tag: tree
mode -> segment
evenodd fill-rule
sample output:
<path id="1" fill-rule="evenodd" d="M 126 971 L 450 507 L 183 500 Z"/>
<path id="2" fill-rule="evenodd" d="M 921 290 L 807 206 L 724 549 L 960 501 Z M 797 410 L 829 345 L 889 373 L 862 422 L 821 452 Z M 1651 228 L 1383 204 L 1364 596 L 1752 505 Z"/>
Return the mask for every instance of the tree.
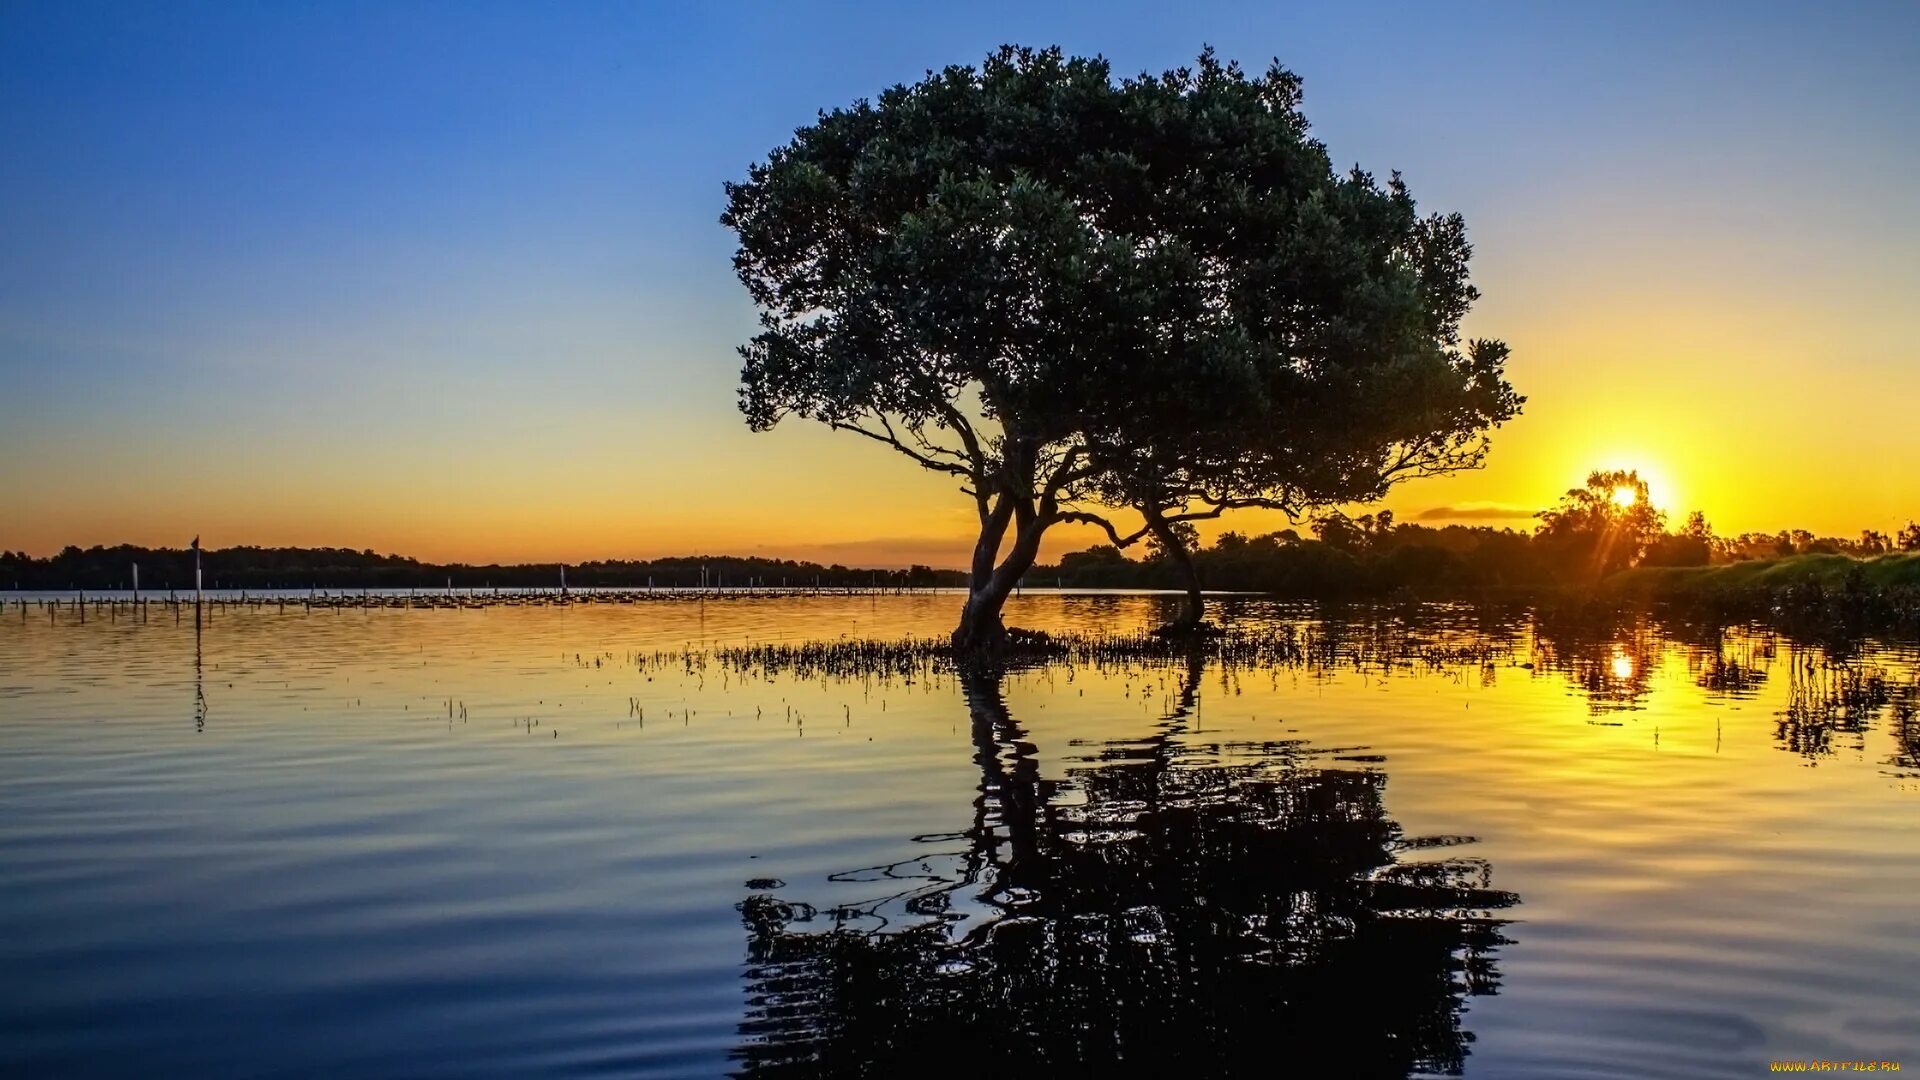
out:
<path id="1" fill-rule="evenodd" d="M 1710 524 L 1702 511 L 1693 510 L 1681 529 L 1675 533 L 1656 537 L 1646 548 L 1641 561 L 1649 565 L 1680 566 L 1703 566 L 1711 563 L 1717 543 Z"/>
<path id="2" fill-rule="evenodd" d="M 1312 524 L 1312 530 L 1319 541 L 1331 547 L 1350 552 L 1360 551 L 1367 546 L 1367 533 L 1357 522 L 1343 514 L 1331 513 L 1316 518 Z"/>
<path id="3" fill-rule="evenodd" d="M 1601 470 L 1590 473 L 1584 486 L 1567 490 L 1559 507 L 1541 512 L 1537 540 L 1555 553 L 1564 572 L 1592 579 L 1638 564 L 1652 542 L 1664 531 L 1664 514 L 1650 504 L 1647 485 L 1634 470 Z"/>
<path id="4" fill-rule="evenodd" d="M 1203 52 L 1196 67 L 1115 82 L 1106 61 L 1007 46 L 976 68 L 957 65 L 822 116 L 728 187 L 724 222 L 740 237 L 734 267 L 760 311 L 762 331 L 743 347 L 741 408 L 756 431 L 795 415 L 866 436 L 955 481 L 974 500 L 979 526 L 956 647 L 991 647 L 1006 639 L 1000 611 L 1052 525 L 1094 523 L 1122 548 L 1151 533 L 1176 560 L 1173 525 L 1247 506 L 1300 507 L 1375 497 L 1396 479 L 1477 463 L 1485 429 L 1511 416 L 1520 402 L 1501 377 L 1506 348 L 1492 341 L 1458 346 L 1454 328 L 1474 296 L 1463 275 L 1467 250 L 1459 218 L 1420 218 L 1397 176 L 1384 187 L 1360 170 L 1338 175 L 1300 112 L 1300 80 L 1277 65 L 1255 78 Z M 1145 524 L 1124 537 L 1103 507 L 1134 507 Z"/>
<path id="5" fill-rule="evenodd" d="M 1518 414 L 1524 401 L 1503 378 L 1508 347 L 1497 341 L 1460 342 L 1459 323 L 1479 294 L 1468 281 L 1470 249 L 1460 215 L 1418 217 L 1410 191 L 1396 173 L 1383 189 L 1358 169 L 1299 200 L 1277 233 L 1251 227 L 1232 234 L 1231 250 L 1220 261 L 1226 296 L 1175 342 L 1199 342 L 1230 357 L 1202 371 L 1247 369 L 1250 379 L 1211 382 L 1207 408 L 1127 416 L 1123 428 L 1096 439 L 1097 487 L 1104 502 L 1135 508 L 1164 549 L 1171 550 L 1171 526 L 1250 506 L 1281 510 L 1295 520 L 1310 510 L 1378 500 L 1400 481 L 1478 468 L 1489 450 L 1487 431 Z M 1188 603 L 1175 628 L 1201 623 L 1203 595 L 1194 561 L 1184 558 Z M 1391 531 L 1391 512 L 1385 510 L 1380 533 Z"/>
<path id="6" fill-rule="evenodd" d="M 1920 523 L 1910 522 L 1900 530 L 1896 538 L 1899 550 L 1908 551 L 1920 550 Z"/>
<path id="7" fill-rule="evenodd" d="M 1679 535 L 1703 543 L 1710 544 L 1715 538 L 1712 528 L 1703 511 L 1693 510 L 1689 515 Z"/>

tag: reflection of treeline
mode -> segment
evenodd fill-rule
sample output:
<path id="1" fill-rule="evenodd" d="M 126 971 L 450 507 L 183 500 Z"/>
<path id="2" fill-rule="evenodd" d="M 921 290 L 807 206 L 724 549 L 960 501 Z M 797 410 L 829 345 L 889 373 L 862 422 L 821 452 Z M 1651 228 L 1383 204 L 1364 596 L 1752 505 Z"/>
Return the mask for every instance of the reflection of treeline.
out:
<path id="1" fill-rule="evenodd" d="M 240 546 L 202 552 L 202 564 L 206 585 L 213 588 L 423 588 L 552 587 L 560 582 L 560 563 L 504 565 L 436 564 L 402 556 L 340 548 L 273 548 Z M 731 556 L 693 556 L 640 560 L 612 560 L 565 564 L 566 583 L 575 587 L 679 587 L 756 585 L 766 587 L 923 587 L 964 584 L 964 574 L 916 566 L 908 570 L 875 570 L 788 560 Z M 52 557 L 35 559 L 22 552 L 0 552 L 0 588 L 39 589 L 110 589 L 130 586 L 133 564 L 138 564 L 143 588 L 192 588 L 194 563 L 192 550 L 118 545 L 83 549 L 72 545 Z"/>
<path id="2" fill-rule="evenodd" d="M 1532 617 L 1532 664 L 1538 669 L 1554 672 L 1585 693 L 1594 713 L 1636 709 L 1653 693 L 1653 674 L 1665 654 L 1678 649 L 1696 686 L 1715 698 L 1751 699 L 1771 681 L 1784 686 L 1784 699 L 1773 716 L 1778 747 L 1816 762 L 1841 750 L 1866 751 L 1868 731 L 1883 723 L 1893 748 L 1881 763 L 1891 775 L 1920 778 L 1920 670 L 1916 672 L 1908 646 L 1825 627 L 1792 636 L 1762 625 L 1674 619 L 1590 607 L 1567 611 L 1541 610 Z"/>

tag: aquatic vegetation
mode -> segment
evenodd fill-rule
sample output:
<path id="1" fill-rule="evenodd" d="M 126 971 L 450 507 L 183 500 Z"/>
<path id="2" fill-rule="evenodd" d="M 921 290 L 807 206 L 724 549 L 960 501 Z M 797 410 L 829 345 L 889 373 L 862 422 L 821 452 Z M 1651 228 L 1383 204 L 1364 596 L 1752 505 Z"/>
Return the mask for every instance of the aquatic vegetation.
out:
<path id="1" fill-rule="evenodd" d="M 677 662 L 703 666 L 710 661 L 737 673 L 764 676 L 913 679 L 973 670 L 1015 670 L 1051 664 L 1107 671 L 1133 666 L 1163 666 L 1205 663 L 1233 670 L 1284 667 L 1380 670 L 1421 666 L 1432 669 L 1491 664 L 1513 658 L 1512 642 L 1507 639 L 1419 632 L 1390 620 L 1357 625 L 1282 626 L 1272 630 L 1233 630 L 1198 636 L 1156 634 L 1152 632 L 1096 634 L 1012 631 L 1009 646 L 986 658 L 972 650 L 958 649 L 946 638 L 859 639 L 754 643 L 681 653 Z"/>

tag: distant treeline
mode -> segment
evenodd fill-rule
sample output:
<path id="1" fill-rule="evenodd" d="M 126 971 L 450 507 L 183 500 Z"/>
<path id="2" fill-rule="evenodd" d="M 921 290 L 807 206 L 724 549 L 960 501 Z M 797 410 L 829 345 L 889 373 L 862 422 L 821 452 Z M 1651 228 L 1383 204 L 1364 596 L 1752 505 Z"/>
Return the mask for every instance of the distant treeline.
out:
<path id="1" fill-rule="evenodd" d="M 1206 589 L 1252 591 L 1302 598 L 1363 598 L 1398 594 L 1431 597 L 1580 590 L 1633 567 L 1697 567 L 1809 555 L 1876 556 L 1897 551 L 1920 551 L 1920 527 L 1912 524 L 1892 535 L 1868 531 L 1855 538 L 1823 537 L 1801 530 L 1719 537 L 1699 512 L 1670 532 L 1664 515 L 1647 505 L 1644 485 L 1632 473 L 1598 473 L 1557 507 L 1542 513 L 1534 531 L 1462 525 L 1435 527 L 1397 522 L 1389 511 L 1357 517 L 1326 515 L 1307 527 L 1251 536 L 1228 531 L 1206 546 L 1190 533 L 1184 537 L 1200 582 Z M 208 588 L 420 588 L 555 587 L 561 581 L 561 564 L 480 565 L 427 563 L 407 557 L 339 548 L 267 548 L 242 546 L 201 553 Z M 565 580 L 572 587 L 820 586 L 829 588 L 966 586 L 965 572 L 918 566 L 905 570 L 880 570 L 734 555 L 566 563 Z M 144 589 L 192 588 L 192 551 L 124 546 L 70 548 L 46 559 L 0 551 L 0 588 L 44 590 L 127 588 L 136 562 Z M 1036 565 L 1024 579 L 1030 587 L 1179 589 L 1188 584 L 1179 562 L 1149 543 L 1138 558 L 1106 544 L 1066 555 L 1055 565 Z"/>
<path id="2" fill-rule="evenodd" d="M 402 556 L 340 548 L 270 548 L 243 546 L 202 551 L 201 564 L 207 588 L 257 589 L 274 588 L 484 588 L 555 587 L 561 583 L 561 564 L 478 565 L 429 563 Z M 645 560 L 616 560 L 565 564 L 565 581 L 571 587 L 674 587 L 719 586 L 922 587 L 965 584 L 964 573 L 916 566 L 906 570 L 875 570 L 797 561 L 733 556 L 691 556 Z M 194 560 L 192 550 L 118 545 L 83 549 L 73 545 L 48 558 L 33 558 L 22 552 L 0 552 L 0 587 L 28 590 L 123 589 L 131 586 L 133 565 L 138 563 L 141 587 L 147 590 L 192 589 Z"/>
<path id="3" fill-rule="evenodd" d="M 1869 531 L 1858 538 L 1821 537 L 1802 530 L 1717 537 L 1698 513 L 1675 532 L 1667 532 L 1659 515 L 1634 516 L 1603 501 L 1591 518 L 1561 510 L 1547 513 L 1537 531 L 1455 525 L 1440 527 L 1396 523 L 1390 512 L 1353 518 L 1333 516 L 1312 523 L 1306 535 L 1294 528 L 1252 537 L 1229 531 L 1207 546 L 1193 545 L 1192 557 L 1202 583 L 1209 589 L 1257 591 L 1302 598 L 1354 598 L 1406 594 L 1439 598 L 1495 592 L 1526 594 L 1582 588 L 1629 567 L 1694 567 L 1813 554 L 1844 555 L 1862 559 L 1899 550 L 1920 550 L 1920 529 L 1910 526 L 1893 536 Z M 1028 578 L 1031 584 L 1075 588 L 1183 588 L 1180 565 L 1152 547 L 1137 559 L 1108 544 L 1064 556 L 1057 565 L 1036 566 Z"/>

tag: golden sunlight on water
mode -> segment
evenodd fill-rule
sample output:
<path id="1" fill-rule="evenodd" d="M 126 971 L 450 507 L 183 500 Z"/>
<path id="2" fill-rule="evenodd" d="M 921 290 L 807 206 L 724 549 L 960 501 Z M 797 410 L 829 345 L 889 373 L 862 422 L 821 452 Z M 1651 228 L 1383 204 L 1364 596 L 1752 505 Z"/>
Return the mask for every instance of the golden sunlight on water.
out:
<path id="1" fill-rule="evenodd" d="M 1914 651 L 1881 643 L 1802 644 L 1764 631 L 1576 623 L 1444 606 L 1325 612 L 1252 600 L 1224 602 L 1223 619 L 1244 630 L 1289 626 L 1319 647 L 1303 663 L 1146 663 L 1085 655 L 981 682 L 928 665 L 729 663 L 730 645 L 935 635 L 951 623 L 952 595 L 433 611 L 218 611 L 196 636 L 191 618 L 0 617 L 0 918 L 6 919 L 0 1023 L 26 1034 L 13 1075 L 107 1072 L 105 1055 L 133 1055 L 164 1073 L 247 1073 L 290 1054 L 335 1068 L 429 1076 L 585 1071 L 681 1075 L 878 1066 L 1040 1000 L 1061 1023 L 1022 1036 L 1099 1048 L 1102 1025 L 1160 1024 L 1155 1043 L 1276 1062 L 1341 1045 L 1367 1074 L 1462 1070 L 1469 1076 L 1752 1076 L 1771 1058 L 1920 1059 L 1920 743 Z M 1030 594 L 1014 600 L 1012 622 L 1093 634 L 1151 625 L 1159 597 Z M 982 1039 L 983 1059 L 1016 1047 Z"/>

